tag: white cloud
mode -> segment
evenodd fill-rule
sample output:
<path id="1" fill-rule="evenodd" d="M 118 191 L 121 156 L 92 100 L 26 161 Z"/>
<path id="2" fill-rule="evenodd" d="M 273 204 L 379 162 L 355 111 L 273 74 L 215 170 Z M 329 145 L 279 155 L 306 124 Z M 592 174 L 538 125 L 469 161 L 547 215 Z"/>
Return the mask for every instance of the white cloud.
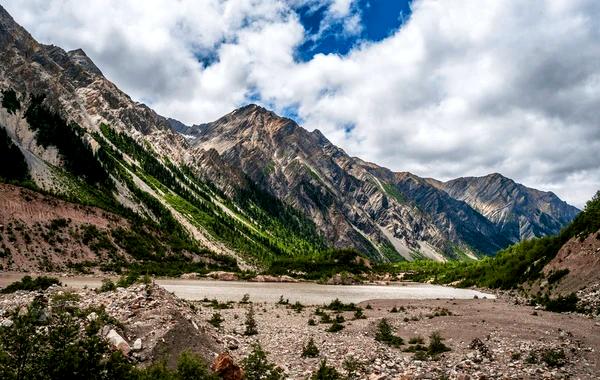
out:
<path id="1" fill-rule="evenodd" d="M 307 37 L 293 8 L 301 4 L 318 5 L 316 0 L 223 0 L 187 1 L 151 0 L 142 7 L 135 1 L 81 1 L 0 0 L 7 10 L 38 39 L 70 49 L 82 47 L 110 79 L 135 98 L 145 100 L 160 113 L 194 123 L 211 120 L 246 102 L 250 94 L 258 93 L 266 103 L 280 111 L 295 105 L 306 129 L 320 128 L 331 140 L 353 154 L 395 169 L 443 179 L 498 171 L 528 185 L 554 191 L 579 207 L 600 187 L 600 65 L 600 3 L 594 0 L 550 0 L 533 2 L 465 0 L 447 2 L 428 0 L 414 1 L 412 17 L 397 32 L 379 43 L 363 43 L 345 56 L 317 55 L 307 63 L 294 61 L 295 48 Z M 340 21 L 348 33 L 360 33 L 360 12 L 351 0 L 328 0 L 324 29 Z"/>

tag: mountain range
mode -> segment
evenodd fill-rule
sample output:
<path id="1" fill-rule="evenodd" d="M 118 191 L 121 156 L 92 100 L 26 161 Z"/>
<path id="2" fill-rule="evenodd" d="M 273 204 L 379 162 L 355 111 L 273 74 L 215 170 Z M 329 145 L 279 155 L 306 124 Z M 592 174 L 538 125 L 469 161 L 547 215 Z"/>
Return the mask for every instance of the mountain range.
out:
<path id="1" fill-rule="evenodd" d="M 162 116 L 127 95 L 105 77 L 83 50 L 66 51 L 57 46 L 40 44 L 0 6 L 0 87 L 3 96 L 0 111 L 0 142 L 11 165 L 26 162 L 21 173 L 2 171 L 2 179 L 60 200 L 93 208 L 85 212 L 98 214 L 97 233 L 85 242 L 81 235 L 94 221 L 75 213 L 85 210 L 61 203 L 73 220 L 81 220 L 72 233 L 59 230 L 59 235 L 73 243 L 62 253 L 24 238 L 23 230 L 40 237 L 49 234 L 50 226 L 38 227 L 44 218 L 27 218 L 28 196 L 12 198 L 12 213 L 6 211 L 2 223 L 21 226 L 20 230 L 2 233 L 2 267 L 18 270 L 30 252 L 51 257 L 50 261 L 60 266 L 77 263 L 123 263 L 140 260 L 161 262 L 179 256 L 191 262 L 227 262 L 226 257 L 233 257 L 241 268 L 261 267 L 279 258 L 312 257 L 333 249 L 354 248 L 374 261 L 385 262 L 423 258 L 437 260 L 476 258 L 494 253 L 520 240 L 556 233 L 580 212 L 552 193 L 529 188 L 497 173 L 481 177 L 465 177 L 445 182 L 404 172 L 396 172 L 351 156 L 330 142 L 319 130 L 308 131 L 292 120 L 253 104 L 239 108 L 215 121 L 191 126 Z M 73 253 L 83 245 L 95 252 L 78 257 Z M 154 247 L 130 243 L 145 239 L 155 242 Z M 63 254 L 73 258 L 67 261 L 59 259 Z M 12 188 L 1 194 L 15 193 Z"/>

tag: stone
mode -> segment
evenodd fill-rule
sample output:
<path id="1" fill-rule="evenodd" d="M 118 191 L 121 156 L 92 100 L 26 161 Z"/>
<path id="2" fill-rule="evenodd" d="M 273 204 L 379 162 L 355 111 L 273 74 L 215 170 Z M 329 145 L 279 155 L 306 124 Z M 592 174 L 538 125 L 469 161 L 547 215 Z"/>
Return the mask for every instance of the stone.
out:
<path id="1" fill-rule="evenodd" d="M 207 274 L 207 276 L 217 280 L 224 281 L 235 281 L 239 280 L 239 279 L 238 275 L 232 272 L 219 271 L 215 271 Z"/>
<path id="2" fill-rule="evenodd" d="M 244 373 L 242 369 L 235 363 L 233 359 L 229 353 L 223 352 L 218 355 L 212 363 L 211 368 L 221 379 L 226 380 L 240 380 L 244 379 Z"/>
<path id="3" fill-rule="evenodd" d="M 120 335 L 113 329 L 111 329 L 107 335 L 106 338 L 111 345 L 115 348 L 119 350 L 126 356 L 128 355 L 131 350 L 131 348 L 125 339 Z"/>
<path id="4" fill-rule="evenodd" d="M 223 339 L 226 345 L 229 350 L 235 350 L 239 348 L 239 341 L 234 337 L 230 335 L 226 335 Z"/>
<path id="5" fill-rule="evenodd" d="M 132 348 L 133 351 L 140 351 L 143 347 L 142 340 L 141 338 L 137 338 L 134 342 Z"/>

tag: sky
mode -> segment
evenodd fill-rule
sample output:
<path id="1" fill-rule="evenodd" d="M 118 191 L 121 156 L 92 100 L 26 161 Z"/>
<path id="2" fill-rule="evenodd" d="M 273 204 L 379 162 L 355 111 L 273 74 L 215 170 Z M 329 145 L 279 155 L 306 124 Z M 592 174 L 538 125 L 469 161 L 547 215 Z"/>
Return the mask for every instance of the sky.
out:
<path id="1" fill-rule="evenodd" d="M 308 130 L 318 129 L 349 154 L 395 170 L 443 180 L 499 172 L 528 186 L 551 191 L 580 208 L 600 187 L 600 2 L 596 0 L 412 0 L 145 0 L 0 0 L 1 4 L 40 42 L 61 46 L 67 50 L 82 48 L 110 80 L 138 101 L 146 103 L 161 114 L 193 125 L 213 120 L 248 102 L 261 104 L 295 120 Z"/>

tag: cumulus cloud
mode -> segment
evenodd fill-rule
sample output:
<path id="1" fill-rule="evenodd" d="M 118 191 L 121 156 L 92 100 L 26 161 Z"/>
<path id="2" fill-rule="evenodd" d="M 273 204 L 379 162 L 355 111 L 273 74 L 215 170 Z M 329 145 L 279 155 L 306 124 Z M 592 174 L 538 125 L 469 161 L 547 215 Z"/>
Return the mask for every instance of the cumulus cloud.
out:
<path id="1" fill-rule="evenodd" d="M 318 129 L 347 152 L 391 168 L 443 179 L 500 172 L 529 186 L 550 190 L 579 207 L 600 187 L 600 64 L 600 3 L 594 0 L 549 0 L 536 2 L 463 0 L 452 1 L 414 0 L 410 17 L 399 30 L 380 42 L 361 42 L 345 56 L 318 54 L 305 63 L 294 60 L 296 50 L 309 37 L 295 12 L 299 6 L 327 6 L 324 24 L 340 23 L 349 34 L 363 28 L 356 2 L 349 0 L 288 0 L 224 0 L 188 1 L 150 0 L 141 5 L 136 1 L 98 0 L 83 1 L 0 0 L 7 10 L 39 40 L 72 49 L 82 47 L 110 79 L 135 98 L 147 102 L 160 113 L 192 123 L 209 121 L 254 98 L 279 111 L 295 108 L 305 128 Z"/>

